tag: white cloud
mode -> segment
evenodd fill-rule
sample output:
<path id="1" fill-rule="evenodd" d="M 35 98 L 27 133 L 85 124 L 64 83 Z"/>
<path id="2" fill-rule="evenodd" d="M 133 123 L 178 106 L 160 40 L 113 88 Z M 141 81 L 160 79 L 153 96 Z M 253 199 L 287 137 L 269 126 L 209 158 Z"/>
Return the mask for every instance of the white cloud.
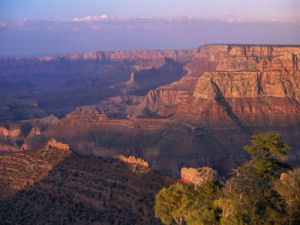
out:
<path id="1" fill-rule="evenodd" d="M 106 20 L 110 18 L 107 14 L 104 14 L 100 16 L 89 16 L 81 18 L 80 17 L 76 17 L 71 20 L 74 22 L 88 22 L 99 21 Z"/>

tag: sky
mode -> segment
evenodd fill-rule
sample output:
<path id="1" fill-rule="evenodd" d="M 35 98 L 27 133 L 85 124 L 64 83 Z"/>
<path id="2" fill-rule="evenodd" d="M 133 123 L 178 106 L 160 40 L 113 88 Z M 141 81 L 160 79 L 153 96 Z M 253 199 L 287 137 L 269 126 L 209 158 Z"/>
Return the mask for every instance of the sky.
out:
<path id="1" fill-rule="evenodd" d="M 26 18 L 30 19 L 57 20 L 69 19 L 75 17 L 96 16 L 106 14 L 113 16 L 130 16 L 134 17 L 151 16 L 159 17 L 172 16 L 188 16 L 208 18 L 218 18 L 230 15 L 246 18 L 254 18 L 268 20 L 292 20 L 299 16 L 299 12 L 300 0 L 171 0 L 82 0 L 0 0 L 0 17 L 7 19 L 21 19 Z"/>
<path id="2" fill-rule="evenodd" d="M 200 45 L 210 43 L 278 44 L 300 44 L 300 0 L 294 0 L 165 0 L 0 0 L 0 56 L 34 56 L 57 55 L 68 53 L 79 53 L 100 50 L 112 51 L 138 49 L 170 49 L 194 48 Z"/>

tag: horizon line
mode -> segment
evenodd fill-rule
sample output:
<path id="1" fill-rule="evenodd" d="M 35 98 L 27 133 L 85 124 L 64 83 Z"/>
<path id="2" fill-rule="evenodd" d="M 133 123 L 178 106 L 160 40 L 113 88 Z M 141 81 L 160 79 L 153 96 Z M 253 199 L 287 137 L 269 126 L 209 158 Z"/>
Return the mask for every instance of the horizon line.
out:
<path id="1" fill-rule="evenodd" d="M 205 44 L 201 44 L 194 48 L 189 48 L 185 49 L 183 48 L 179 48 L 153 49 L 141 49 L 121 50 L 114 50 L 116 51 L 110 50 L 102 50 L 100 49 L 92 51 L 88 51 L 79 53 L 74 53 L 48 54 L 44 54 L 33 56 L 15 56 L 1 55 L 0 53 L 0 59 L 31 59 L 35 58 L 39 59 L 48 58 L 61 58 L 72 55 L 82 55 L 92 53 L 94 54 L 98 52 L 106 52 L 110 53 L 125 52 L 132 52 L 141 51 L 145 52 L 158 51 L 189 51 L 197 49 L 203 47 L 208 46 L 212 46 L 223 45 L 231 47 L 232 46 L 248 46 L 253 47 L 257 46 L 262 47 L 296 47 L 296 48 L 300 47 L 300 45 L 298 44 L 257 44 L 237 43 L 209 43 Z"/>

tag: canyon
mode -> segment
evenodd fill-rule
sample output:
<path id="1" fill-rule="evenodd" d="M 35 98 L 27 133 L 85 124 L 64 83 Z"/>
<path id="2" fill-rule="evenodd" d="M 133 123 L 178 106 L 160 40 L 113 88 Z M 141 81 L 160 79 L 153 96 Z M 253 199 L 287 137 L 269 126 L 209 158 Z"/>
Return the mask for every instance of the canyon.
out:
<path id="1" fill-rule="evenodd" d="M 229 176 L 233 168 L 247 161 L 249 157 L 243 149 L 244 145 L 248 144 L 252 134 L 266 132 L 279 132 L 285 141 L 293 146 L 293 152 L 289 156 L 290 163 L 296 167 L 300 162 L 300 72 L 299 68 L 300 46 L 244 45 L 205 45 L 191 50 L 166 50 L 88 53 L 55 57 L 29 58 L 0 58 L 0 68 L 1 94 L 9 99 L 27 102 L 26 110 L 19 110 L 16 118 L 14 108 L 10 107 L 0 119 L 0 151 L 21 151 L 41 148 L 49 139 L 54 138 L 69 145 L 71 149 L 82 154 L 99 156 L 109 158 L 121 155 L 141 158 L 148 162 L 150 167 L 163 174 L 179 177 L 181 168 L 186 167 L 198 168 L 208 166 L 216 170 L 223 176 Z"/>

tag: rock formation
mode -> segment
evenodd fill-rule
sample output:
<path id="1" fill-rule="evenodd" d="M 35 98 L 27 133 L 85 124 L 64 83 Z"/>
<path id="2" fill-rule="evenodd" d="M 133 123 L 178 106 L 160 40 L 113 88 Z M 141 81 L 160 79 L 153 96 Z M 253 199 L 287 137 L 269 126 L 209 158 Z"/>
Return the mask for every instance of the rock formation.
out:
<path id="1" fill-rule="evenodd" d="M 149 168 L 149 166 L 147 162 L 140 158 L 137 158 L 133 156 L 126 157 L 122 155 L 121 155 L 117 157 L 119 160 L 128 164 L 130 164 L 136 166 L 147 168 Z"/>
<path id="2" fill-rule="evenodd" d="M 207 181 L 218 181 L 219 179 L 217 172 L 217 171 L 214 170 L 208 167 L 203 167 L 201 168 L 181 168 L 181 179 L 183 182 L 192 184 L 196 185 L 200 185 L 203 183 Z"/>
<path id="3" fill-rule="evenodd" d="M 130 170 L 134 173 L 144 173 L 149 172 L 149 166 L 148 162 L 147 162 L 140 158 L 137 158 L 133 156 L 126 157 L 122 155 L 118 156 L 116 158 L 125 163 L 128 164 L 131 169 Z"/>
<path id="4" fill-rule="evenodd" d="M 13 138 L 18 138 L 20 136 L 21 130 L 16 128 L 14 129 L 7 129 L 4 127 L 0 127 L 0 136 L 6 138 L 15 139 Z"/>
<path id="5" fill-rule="evenodd" d="M 135 84 L 135 79 L 134 72 L 131 72 L 130 77 L 130 79 L 124 84 L 131 86 Z"/>
<path id="6" fill-rule="evenodd" d="M 59 142 L 54 139 L 51 139 L 46 143 L 45 148 L 49 150 L 54 149 L 56 149 L 64 151 L 69 151 L 70 149 L 69 145 L 67 144 L 65 144 L 61 142 Z"/>

